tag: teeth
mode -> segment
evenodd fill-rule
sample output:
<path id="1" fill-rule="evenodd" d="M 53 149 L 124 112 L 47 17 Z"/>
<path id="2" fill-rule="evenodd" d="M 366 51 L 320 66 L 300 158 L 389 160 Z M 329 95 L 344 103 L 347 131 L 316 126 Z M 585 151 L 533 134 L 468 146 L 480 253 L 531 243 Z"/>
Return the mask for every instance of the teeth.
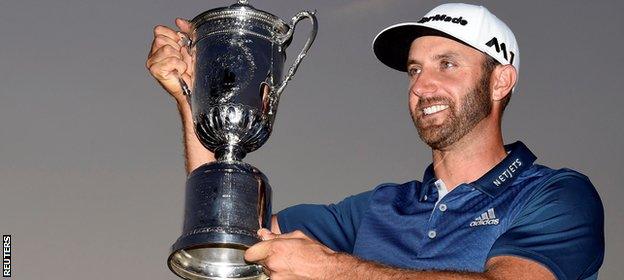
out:
<path id="1" fill-rule="evenodd" d="M 427 115 L 433 114 L 439 112 L 448 108 L 450 106 L 446 105 L 437 105 L 429 107 L 423 109 L 424 114 Z"/>

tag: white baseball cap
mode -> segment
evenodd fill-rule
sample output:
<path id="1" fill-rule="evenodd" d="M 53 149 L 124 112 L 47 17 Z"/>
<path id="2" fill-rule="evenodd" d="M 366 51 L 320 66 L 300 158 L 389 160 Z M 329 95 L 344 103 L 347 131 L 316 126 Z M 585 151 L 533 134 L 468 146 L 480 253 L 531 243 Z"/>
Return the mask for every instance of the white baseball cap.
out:
<path id="1" fill-rule="evenodd" d="M 512 64 L 519 72 L 519 65 L 520 59 L 519 50 L 515 36 L 509 27 L 484 7 L 460 3 L 442 4 L 433 9 L 417 22 L 408 22 L 396 24 L 385 29 L 376 36 L 373 42 L 373 50 L 377 58 L 386 65 L 394 69 L 405 72 L 411 43 L 418 37 L 430 35 L 443 36 L 462 42 L 490 56 L 503 65 Z"/>

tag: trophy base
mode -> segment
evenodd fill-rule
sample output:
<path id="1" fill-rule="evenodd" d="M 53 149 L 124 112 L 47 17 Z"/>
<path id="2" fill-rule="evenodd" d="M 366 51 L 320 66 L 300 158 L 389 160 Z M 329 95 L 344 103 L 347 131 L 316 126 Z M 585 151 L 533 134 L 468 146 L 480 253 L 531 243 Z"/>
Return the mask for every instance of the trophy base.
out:
<path id="1" fill-rule="evenodd" d="M 183 235 L 174 243 L 167 263 L 171 271 L 185 279 L 216 279 L 220 280 L 233 279 L 249 280 L 256 279 L 268 279 L 260 265 L 246 262 L 244 258 L 245 250 L 260 241 L 257 231 L 260 227 L 270 228 L 271 208 L 271 189 L 265 176 L 251 165 L 241 162 L 227 162 L 219 161 L 201 166 L 189 175 L 186 188 L 186 205 Z"/>
<path id="2" fill-rule="evenodd" d="M 230 279 L 253 280 L 261 280 L 270 279 L 263 272 L 262 266 L 255 264 L 246 263 L 244 259 L 245 248 L 211 247 L 201 247 L 182 250 L 174 253 L 170 258 L 169 265 L 171 270 L 179 276 L 185 279 L 204 279 L 219 280 Z"/>

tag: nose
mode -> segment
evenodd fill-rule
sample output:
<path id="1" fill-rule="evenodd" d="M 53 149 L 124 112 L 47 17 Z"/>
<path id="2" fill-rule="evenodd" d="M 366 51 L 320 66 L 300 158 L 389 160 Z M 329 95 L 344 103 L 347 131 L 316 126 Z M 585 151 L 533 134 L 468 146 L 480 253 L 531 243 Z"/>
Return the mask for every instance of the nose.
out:
<path id="1" fill-rule="evenodd" d="M 435 77 L 431 71 L 426 71 L 423 69 L 419 74 L 410 78 L 410 93 L 420 97 L 428 96 L 436 92 L 437 88 L 437 81 Z"/>

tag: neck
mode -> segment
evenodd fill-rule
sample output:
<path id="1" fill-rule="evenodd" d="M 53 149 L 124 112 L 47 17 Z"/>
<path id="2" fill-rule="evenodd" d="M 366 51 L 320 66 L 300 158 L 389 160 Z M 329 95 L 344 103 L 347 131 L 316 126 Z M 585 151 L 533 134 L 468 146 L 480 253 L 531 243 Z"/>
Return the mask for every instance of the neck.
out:
<path id="1" fill-rule="evenodd" d="M 505 158 L 506 154 L 503 143 L 502 135 L 500 127 L 500 122 L 486 118 L 479 123 L 467 134 L 455 143 L 442 149 L 433 149 L 433 166 L 436 177 L 444 182 L 449 192 L 460 184 L 473 182 L 481 177 Z"/>

